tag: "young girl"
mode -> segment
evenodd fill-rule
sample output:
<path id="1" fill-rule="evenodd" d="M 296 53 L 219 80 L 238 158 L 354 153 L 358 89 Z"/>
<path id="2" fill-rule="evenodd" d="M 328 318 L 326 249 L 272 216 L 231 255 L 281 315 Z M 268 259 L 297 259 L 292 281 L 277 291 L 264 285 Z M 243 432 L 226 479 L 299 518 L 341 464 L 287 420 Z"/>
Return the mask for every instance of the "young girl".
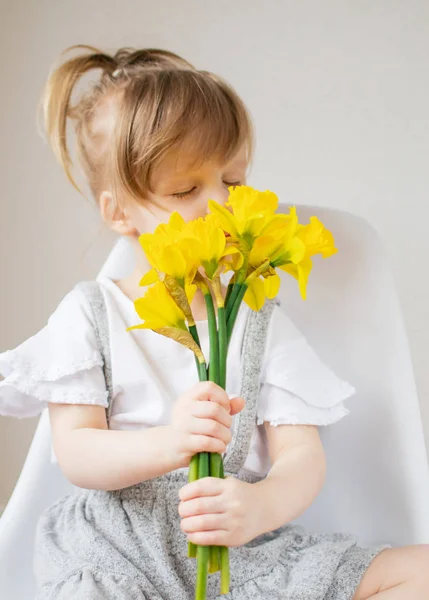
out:
<path id="1" fill-rule="evenodd" d="M 45 124 L 54 152 L 75 186 L 65 133 L 69 120 L 74 123 L 79 160 L 103 219 L 119 236 L 127 236 L 137 253 L 134 273 L 119 281 L 100 276 L 96 284 L 78 285 L 67 294 L 42 330 L 16 348 L 0 355 L 2 371 L 0 413 L 20 417 L 33 416 L 49 406 L 55 455 L 67 478 L 80 489 L 47 509 L 40 519 L 34 551 L 39 600 L 167 600 L 193 599 L 196 563 L 187 557 L 187 542 L 231 546 L 231 600 L 262 599 L 308 600 L 421 599 L 428 597 L 428 549 L 424 547 L 362 549 L 349 535 L 314 535 L 290 524 L 312 503 L 323 485 L 326 464 L 317 426 L 331 424 L 347 414 L 342 402 L 355 391 L 323 364 L 278 304 L 268 303 L 261 313 L 253 313 L 243 303 L 229 350 L 227 391 L 212 383 L 198 383 L 193 354 L 182 346 L 151 331 L 125 331 L 138 321 L 132 301 L 144 293 L 138 283 L 149 267 L 137 239 L 142 232 L 151 232 L 175 210 L 187 220 L 206 215 L 208 198 L 225 204 L 229 186 L 244 184 L 252 150 L 251 124 L 243 103 L 221 78 L 200 70 L 168 51 L 120 49 L 113 57 L 88 46 L 77 46 L 81 53 L 65 61 L 50 74 L 44 97 Z M 209 478 L 187 485 L 187 470 L 191 456 L 200 451 L 224 452 L 227 480 Z M 192 304 L 203 347 L 207 353 L 208 331 L 203 299 L 197 294 Z M 101 72 L 99 80 L 74 104 L 70 98 L 82 76 L 95 68 Z M 208 598 L 219 598 L 219 574 L 209 576 Z"/>

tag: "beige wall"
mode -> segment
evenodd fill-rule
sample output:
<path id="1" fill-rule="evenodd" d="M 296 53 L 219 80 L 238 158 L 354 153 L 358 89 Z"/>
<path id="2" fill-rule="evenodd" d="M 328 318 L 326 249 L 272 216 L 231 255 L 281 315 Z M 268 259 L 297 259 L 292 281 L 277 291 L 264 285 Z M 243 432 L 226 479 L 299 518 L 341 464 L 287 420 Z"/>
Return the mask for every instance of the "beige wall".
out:
<path id="1" fill-rule="evenodd" d="M 68 44 L 86 43 L 112 49 L 122 45 L 165 47 L 181 53 L 199 67 L 217 71 L 231 81 L 247 102 L 257 125 L 257 158 L 251 183 L 262 188 L 270 187 L 289 203 L 310 203 L 344 208 L 370 219 L 385 240 L 400 293 L 411 347 L 426 432 L 429 440 L 429 382 L 427 374 L 429 335 L 429 301 L 427 272 L 429 204 L 429 124 L 428 120 L 429 92 L 429 3 L 425 0 L 357 0 L 209 1 L 133 0 L 120 3 L 115 0 L 76 0 L 72 2 L 17 0 L 13 3 L 2 0 L 0 20 L 0 131 L 0 275 L 0 350 L 10 348 L 41 328 L 56 304 L 77 280 L 95 275 L 113 238 L 99 232 L 98 215 L 69 186 L 47 148 L 37 136 L 34 117 L 37 98 L 50 64 Z M 35 423 L 0 419 L 0 505 L 6 501 L 23 461 Z"/>

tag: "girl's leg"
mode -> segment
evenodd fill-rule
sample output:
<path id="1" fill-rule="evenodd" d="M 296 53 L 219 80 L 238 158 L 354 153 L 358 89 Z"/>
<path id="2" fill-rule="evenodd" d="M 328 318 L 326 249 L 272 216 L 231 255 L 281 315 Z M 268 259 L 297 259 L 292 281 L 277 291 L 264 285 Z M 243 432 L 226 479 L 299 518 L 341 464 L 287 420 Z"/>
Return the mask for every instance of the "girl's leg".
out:
<path id="1" fill-rule="evenodd" d="M 381 552 L 373 561 L 364 576 L 352 600 L 424 600 L 429 598 L 429 545 L 417 545 L 400 548 L 388 549 Z"/>

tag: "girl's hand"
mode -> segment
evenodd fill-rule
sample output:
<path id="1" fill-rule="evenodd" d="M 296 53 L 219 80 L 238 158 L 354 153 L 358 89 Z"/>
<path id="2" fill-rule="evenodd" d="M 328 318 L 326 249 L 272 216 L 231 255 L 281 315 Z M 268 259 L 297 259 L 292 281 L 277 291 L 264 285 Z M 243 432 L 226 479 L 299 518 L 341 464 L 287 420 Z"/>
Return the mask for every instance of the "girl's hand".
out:
<path id="1" fill-rule="evenodd" d="M 182 518 L 181 528 L 188 536 L 188 541 L 198 545 L 240 546 L 255 538 L 262 532 L 261 523 L 263 515 L 263 507 L 257 489 L 253 485 L 231 477 L 224 479 L 208 477 L 185 485 L 180 491 L 179 513 Z"/>
<path id="2" fill-rule="evenodd" d="M 244 406 L 244 399 L 237 397 L 230 400 L 224 389 L 212 382 L 199 382 L 188 391 L 181 395 L 176 402 L 172 414 L 171 422 L 168 428 L 168 447 L 172 456 L 172 464 L 177 468 L 188 466 L 191 458 L 195 453 L 204 452 L 223 453 L 231 439 L 230 429 L 233 415 L 241 411 Z"/>

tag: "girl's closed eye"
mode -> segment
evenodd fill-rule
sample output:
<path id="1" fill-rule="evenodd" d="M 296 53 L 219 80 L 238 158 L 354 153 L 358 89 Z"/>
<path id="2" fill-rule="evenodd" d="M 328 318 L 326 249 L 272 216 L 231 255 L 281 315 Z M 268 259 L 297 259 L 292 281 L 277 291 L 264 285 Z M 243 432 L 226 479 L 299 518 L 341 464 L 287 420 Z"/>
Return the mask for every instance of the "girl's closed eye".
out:
<path id="1" fill-rule="evenodd" d="M 175 197 L 180 198 L 184 198 L 191 195 L 193 193 L 197 190 L 197 186 L 193 186 L 192 188 L 188 190 L 183 192 L 179 192 L 172 194 Z M 241 185 L 240 181 L 229 182 L 225 181 L 222 183 L 224 183 L 226 187 L 235 186 L 233 187 Z"/>
<path id="2" fill-rule="evenodd" d="M 195 185 L 194 187 L 193 187 L 189 190 L 183 192 L 179 192 L 172 194 L 175 197 L 179 198 L 183 198 L 189 196 L 197 189 Z"/>

